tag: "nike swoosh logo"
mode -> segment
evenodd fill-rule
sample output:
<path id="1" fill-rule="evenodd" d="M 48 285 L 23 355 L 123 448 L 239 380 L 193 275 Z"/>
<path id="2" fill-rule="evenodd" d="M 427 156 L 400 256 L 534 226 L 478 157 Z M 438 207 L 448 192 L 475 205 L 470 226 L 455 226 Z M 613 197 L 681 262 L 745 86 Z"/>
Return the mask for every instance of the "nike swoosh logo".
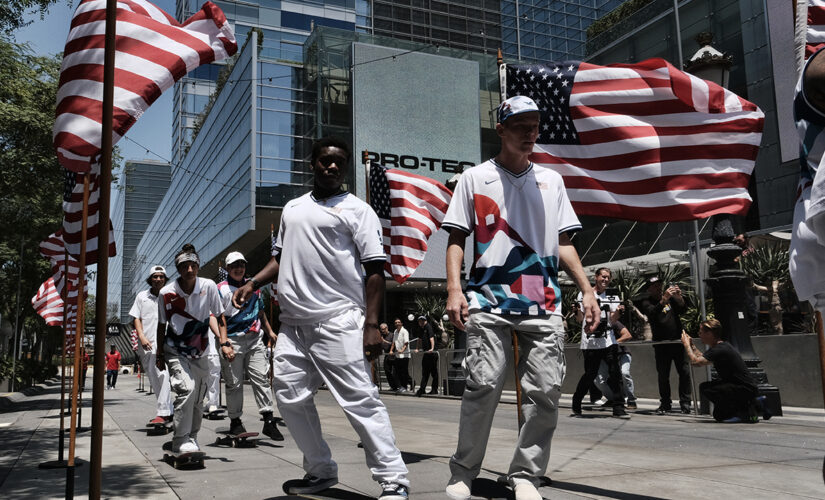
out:
<path id="1" fill-rule="evenodd" d="M 485 181 L 485 184 L 489 185 L 490 184 L 498 181 L 496 180 L 498 179 L 493 179 L 495 180 L 491 180 Z"/>

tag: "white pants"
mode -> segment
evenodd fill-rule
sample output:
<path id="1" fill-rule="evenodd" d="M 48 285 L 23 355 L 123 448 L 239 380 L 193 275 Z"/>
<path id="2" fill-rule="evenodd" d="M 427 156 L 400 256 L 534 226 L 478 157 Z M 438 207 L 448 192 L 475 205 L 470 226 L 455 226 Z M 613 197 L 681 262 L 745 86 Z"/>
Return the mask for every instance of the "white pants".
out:
<path id="1" fill-rule="evenodd" d="M 478 475 L 482 464 L 496 407 L 499 402 L 505 379 L 512 365 L 512 330 L 518 331 L 520 358 L 518 369 L 522 392 L 522 408 L 524 423 L 518 435 L 515 451 L 508 470 L 508 477 L 511 483 L 530 482 L 537 486 L 549 463 L 551 441 L 557 424 L 559 399 L 566 368 L 564 352 L 564 332 L 560 316 L 536 317 L 500 316 L 482 312 L 472 312 L 466 325 L 467 349 L 463 365 L 466 376 L 466 385 L 461 404 L 457 450 L 450 460 L 452 477 L 469 482 Z"/>
<path id="2" fill-rule="evenodd" d="M 228 337 L 234 349 L 235 357 L 231 362 L 224 358 L 221 359 L 225 384 L 228 413 L 229 418 L 239 418 L 243 413 L 243 386 L 244 376 L 248 373 L 254 396 L 260 413 L 273 412 L 272 394 L 268 379 L 268 361 L 265 354 L 265 349 L 260 333 Z"/>
<path id="3" fill-rule="evenodd" d="M 171 390 L 174 394 L 174 436 L 172 444 L 173 450 L 177 449 L 190 438 L 196 439 L 201 426 L 202 414 L 202 404 L 206 391 L 206 382 L 208 371 L 208 364 L 205 358 L 194 359 L 179 355 L 174 348 L 166 346 L 166 358 L 170 379 Z"/>
<path id="4" fill-rule="evenodd" d="M 157 397 L 157 416 L 169 416 L 173 414 L 173 406 L 171 394 L 170 379 L 168 370 L 159 370 L 156 365 L 156 355 L 154 351 L 144 351 L 143 347 L 139 345 L 138 352 L 142 366 L 149 381 L 150 387 Z"/>
<path id="5" fill-rule="evenodd" d="M 207 364 L 208 375 L 206 380 L 207 388 L 207 408 L 219 406 L 221 367 L 221 356 L 218 354 L 211 354 L 203 356 Z"/>
<path id="6" fill-rule="evenodd" d="M 303 465 L 306 472 L 317 477 L 337 477 L 337 464 L 333 461 L 329 447 L 322 437 L 321 422 L 314 403 L 314 394 L 324 382 L 343 410 L 361 440 L 373 479 L 381 483 L 395 483 L 408 486 L 407 470 L 397 446 L 386 408 L 380 400 L 377 388 L 371 381 L 369 364 L 363 354 L 363 313 L 359 310 L 352 310 L 317 324 L 303 325 L 282 324 L 275 350 L 274 377 L 275 400 L 292 436 L 304 456 Z"/>
<path id="7" fill-rule="evenodd" d="M 618 357 L 622 379 L 623 396 L 627 398 L 627 403 L 636 402 L 633 380 L 630 373 L 631 357 L 630 353 L 626 352 L 619 352 Z M 610 401 L 614 401 L 614 396 L 607 383 L 608 377 L 608 368 L 606 363 L 602 360 L 600 366 L 598 375 L 594 381 L 595 385 L 603 394 L 605 398 Z"/>

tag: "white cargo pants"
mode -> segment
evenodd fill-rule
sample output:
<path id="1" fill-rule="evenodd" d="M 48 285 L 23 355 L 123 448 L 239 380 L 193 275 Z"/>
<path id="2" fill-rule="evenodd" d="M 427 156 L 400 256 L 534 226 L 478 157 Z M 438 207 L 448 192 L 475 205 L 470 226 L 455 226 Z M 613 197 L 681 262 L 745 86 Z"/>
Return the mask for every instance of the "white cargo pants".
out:
<path id="1" fill-rule="evenodd" d="M 454 478 L 470 482 L 478 475 L 482 464 L 496 407 L 499 401 L 507 373 L 511 369 L 513 356 L 512 333 L 514 329 L 518 332 L 520 359 L 518 370 L 521 385 L 524 422 L 517 439 L 515 451 L 508 470 L 510 484 L 529 481 L 538 487 L 540 477 L 545 474 L 550 455 L 551 440 L 557 424 L 559 399 L 566 368 L 564 352 L 564 333 L 561 316 L 535 317 L 502 316 L 481 312 L 472 312 L 466 325 L 467 349 L 463 365 L 466 376 L 466 384 L 461 406 L 457 450 L 450 460 L 450 469 Z"/>
<path id="2" fill-rule="evenodd" d="M 239 418 L 243 413 L 243 386 L 244 376 L 248 374 L 252 387 L 254 397 L 260 413 L 273 412 L 272 394 L 268 379 L 268 361 L 265 354 L 266 349 L 262 341 L 262 334 L 256 333 L 228 337 L 234 349 L 235 357 L 231 362 L 222 357 L 223 377 L 225 382 L 228 417 L 233 418 Z"/>
<path id="3" fill-rule="evenodd" d="M 170 383 L 170 378 L 168 370 L 159 370 L 156 365 L 156 355 L 153 348 L 151 351 L 144 351 L 143 346 L 138 346 L 138 352 L 142 366 L 149 381 L 151 390 L 155 393 L 157 400 L 157 405 L 156 416 L 169 416 L 173 414 L 173 407 Z"/>
<path id="4" fill-rule="evenodd" d="M 361 440 L 373 479 L 380 483 L 394 483 L 408 486 L 407 468 L 395 443 L 395 438 L 386 408 L 380 400 L 377 388 L 371 381 L 370 368 L 363 351 L 363 313 L 356 309 L 336 316 L 320 323 L 301 325 L 282 324 L 275 350 L 273 387 L 279 411 L 296 443 L 304 456 L 304 468 L 307 473 L 322 478 L 337 477 L 337 464 L 333 461 L 329 447 L 323 439 L 320 421 L 314 402 L 314 395 L 323 382 L 343 410 Z"/>
<path id="5" fill-rule="evenodd" d="M 208 373 L 206 382 L 207 386 L 207 409 L 214 407 L 219 407 L 221 364 L 221 354 L 210 354 L 203 356 L 207 364 L 207 369 Z"/>
<path id="6" fill-rule="evenodd" d="M 202 414 L 202 404 L 206 391 L 206 383 L 208 372 L 208 366 L 207 359 L 203 357 L 195 359 L 179 356 L 177 350 L 172 347 L 166 346 L 166 360 L 170 376 L 171 389 L 174 395 L 174 435 L 172 444 L 173 450 L 177 450 L 181 445 L 191 438 L 196 440 L 201 426 Z"/>

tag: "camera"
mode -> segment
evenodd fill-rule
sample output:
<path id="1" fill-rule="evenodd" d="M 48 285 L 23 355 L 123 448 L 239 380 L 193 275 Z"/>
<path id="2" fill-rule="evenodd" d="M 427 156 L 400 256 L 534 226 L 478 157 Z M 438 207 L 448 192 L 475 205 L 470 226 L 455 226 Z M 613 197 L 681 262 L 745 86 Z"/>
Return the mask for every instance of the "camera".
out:
<path id="1" fill-rule="evenodd" d="M 600 304 L 601 313 L 600 317 L 600 321 L 598 325 L 594 331 L 590 335 L 591 337 L 600 338 L 606 336 L 610 328 L 609 323 L 609 318 L 611 311 L 610 304 Z"/>

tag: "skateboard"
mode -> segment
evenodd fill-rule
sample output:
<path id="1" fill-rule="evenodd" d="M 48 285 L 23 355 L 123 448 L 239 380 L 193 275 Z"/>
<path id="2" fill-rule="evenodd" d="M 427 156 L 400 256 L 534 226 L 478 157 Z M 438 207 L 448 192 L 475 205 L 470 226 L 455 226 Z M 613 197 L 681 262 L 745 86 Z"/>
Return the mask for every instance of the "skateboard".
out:
<path id="1" fill-rule="evenodd" d="M 205 453 L 198 451 L 199 452 L 179 453 L 170 452 L 164 454 L 163 460 L 171 465 L 176 469 L 191 468 L 204 468 L 204 461 Z"/>
<path id="2" fill-rule="evenodd" d="M 219 445 L 241 448 L 251 448 L 257 446 L 257 438 L 260 434 L 257 432 L 248 432 L 236 435 L 232 434 L 227 431 L 218 431 L 220 434 L 226 434 L 222 437 L 220 436 L 216 438 L 216 444 Z"/>
<path id="3" fill-rule="evenodd" d="M 225 412 L 223 409 L 219 409 L 211 412 L 204 412 L 203 416 L 209 420 L 221 420 L 225 418 L 226 418 Z"/>
<path id="4" fill-rule="evenodd" d="M 147 435 L 164 435 L 170 432 L 173 428 L 173 424 L 174 423 L 171 421 L 160 423 L 147 423 L 148 430 Z"/>

